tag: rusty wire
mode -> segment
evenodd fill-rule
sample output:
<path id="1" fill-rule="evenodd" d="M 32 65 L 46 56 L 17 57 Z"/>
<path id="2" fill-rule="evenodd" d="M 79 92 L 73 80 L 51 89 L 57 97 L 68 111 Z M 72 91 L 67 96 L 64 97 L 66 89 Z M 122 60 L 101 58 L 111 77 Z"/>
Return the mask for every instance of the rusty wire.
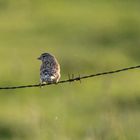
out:
<path id="1" fill-rule="evenodd" d="M 69 74 L 69 78 L 68 79 L 59 81 L 56 85 L 69 82 L 80 81 L 80 83 L 82 79 L 85 79 L 94 77 L 106 75 L 113 74 L 121 72 L 130 70 L 135 69 L 136 69 L 140 68 L 140 65 L 135 66 L 129 67 L 128 67 L 116 70 L 109 71 L 97 73 L 89 75 L 81 76 L 80 75 L 76 77 L 74 77 L 73 73 L 71 78 Z M 0 90 L 5 89 L 5 90 L 8 89 L 6 90 L 10 89 L 14 89 L 29 88 L 38 87 L 42 86 L 41 87 L 50 85 L 54 85 L 54 83 L 49 83 L 45 84 L 41 84 L 43 85 L 38 84 L 24 85 L 14 86 L 10 86 L 0 87 Z"/>

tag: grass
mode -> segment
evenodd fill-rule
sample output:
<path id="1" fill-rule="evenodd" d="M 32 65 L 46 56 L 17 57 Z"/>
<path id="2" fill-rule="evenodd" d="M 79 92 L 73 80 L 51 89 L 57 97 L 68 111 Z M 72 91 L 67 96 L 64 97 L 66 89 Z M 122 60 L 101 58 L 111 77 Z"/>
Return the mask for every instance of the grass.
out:
<path id="1" fill-rule="evenodd" d="M 54 0 L 48 1 L 43 0 L 37 1 L 30 1 L 24 0 L 20 1 L 14 0 L 0 0 L 0 15 L 1 19 L 0 26 L 0 62 L 1 66 L 0 71 L 0 85 L 2 86 L 39 83 L 39 70 L 40 62 L 35 59 L 43 52 L 51 52 L 57 57 L 61 65 L 61 71 L 62 79 L 68 78 L 68 74 L 88 74 L 112 70 L 134 65 L 139 64 L 140 56 L 139 57 L 140 45 L 139 37 L 140 35 L 139 1 L 109 1 L 77 1 L 68 1 L 60 0 L 59 2 Z M 90 140 L 125 140 L 140 139 L 139 128 L 140 130 L 140 114 L 139 109 L 140 105 L 139 70 L 132 70 L 132 71 L 121 73 L 114 75 L 99 77 L 93 79 L 83 80 L 81 84 L 78 82 L 68 84 L 49 86 L 42 89 L 38 88 L 30 89 L 4 90 L 0 90 L 0 140 L 32 140 L 30 139 L 38 140 Z"/>

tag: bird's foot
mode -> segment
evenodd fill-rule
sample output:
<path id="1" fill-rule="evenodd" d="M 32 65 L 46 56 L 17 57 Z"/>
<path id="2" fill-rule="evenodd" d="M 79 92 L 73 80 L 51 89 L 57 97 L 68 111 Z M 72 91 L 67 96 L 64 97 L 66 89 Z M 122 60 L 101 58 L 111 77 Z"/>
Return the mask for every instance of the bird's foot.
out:
<path id="1" fill-rule="evenodd" d="M 42 88 L 43 88 L 42 83 L 39 83 L 39 87 Z"/>

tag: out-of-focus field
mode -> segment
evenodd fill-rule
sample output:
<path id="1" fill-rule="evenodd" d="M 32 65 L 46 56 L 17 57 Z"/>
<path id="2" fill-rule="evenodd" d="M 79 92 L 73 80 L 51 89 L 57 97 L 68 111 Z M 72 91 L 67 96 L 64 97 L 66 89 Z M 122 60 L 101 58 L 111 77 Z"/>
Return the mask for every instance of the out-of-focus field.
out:
<path id="1" fill-rule="evenodd" d="M 136 0 L 122 0 L 114 1 L 74 0 L 38 0 L 0 0 L 0 86 L 5 86 L 35 84 L 39 82 L 39 71 L 40 63 L 36 58 L 43 52 L 49 52 L 55 54 L 61 65 L 61 79 L 68 79 L 68 74 L 83 75 L 112 70 L 135 65 L 140 64 L 140 1 Z M 23 89 L 11 90 L 0 90 L 0 140 L 140 140 L 140 72 L 138 69 L 126 72 L 83 80 L 81 84 L 78 82 L 55 85 L 42 88 Z"/>

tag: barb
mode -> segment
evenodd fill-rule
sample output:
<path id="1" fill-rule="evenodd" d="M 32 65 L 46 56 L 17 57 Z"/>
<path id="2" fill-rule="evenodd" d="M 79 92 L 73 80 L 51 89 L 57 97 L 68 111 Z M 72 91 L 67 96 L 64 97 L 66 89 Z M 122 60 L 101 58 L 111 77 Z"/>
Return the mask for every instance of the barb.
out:
<path id="1" fill-rule="evenodd" d="M 80 76 L 79 74 L 79 76 L 74 78 L 74 74 L 72 74 L 72 78 L 71 79 L 69 74 L 69 79 L 60 81 L 56 84 L 68 83 L 66 82 L 82 81 L 80 80 L 84 79 L 100 76 L 107 75 L 121 72 L 130 70 L 135 69 L 136 69 L 140 68 L 140 65 L 136 65 L 138 66 L 134 66 L 121 69 L 110 71 L 103 72 L 89 75 L 84 76 Z M 0 90 L 4 89 L 8 89 L 6 90 L 10 89 L 14 89 L 27 88 L 40 87 L 41 86 L 54 85 L 54 83 L 47 83 L 49 84 L 44 84 L 40 85 L 40 84 L 27 85 L 15 86 L 1 87 L 0 86 Z"/>

